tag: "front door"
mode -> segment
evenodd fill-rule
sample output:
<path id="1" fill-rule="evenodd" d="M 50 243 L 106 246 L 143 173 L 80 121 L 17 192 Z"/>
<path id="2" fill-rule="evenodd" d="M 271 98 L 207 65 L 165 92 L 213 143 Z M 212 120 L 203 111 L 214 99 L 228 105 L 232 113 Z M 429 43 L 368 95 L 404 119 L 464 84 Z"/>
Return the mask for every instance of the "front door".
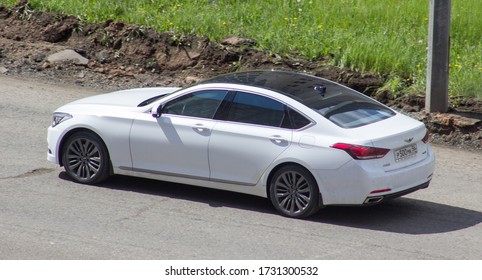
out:
<path id="1" fill-rule="evenodd" d="M 190 93 L 168 102 L 165 106 L 160 117 L 155 118 L 149 113 L 143 115 L 134 121 L 130 134 L 131 144 L 131 152 L 134 170 L 200 179 L 209 179 L 208 143 L 215 123 L 212 119 L 217 109 L 226 95 L 226 91 L 213 90 Z"/>

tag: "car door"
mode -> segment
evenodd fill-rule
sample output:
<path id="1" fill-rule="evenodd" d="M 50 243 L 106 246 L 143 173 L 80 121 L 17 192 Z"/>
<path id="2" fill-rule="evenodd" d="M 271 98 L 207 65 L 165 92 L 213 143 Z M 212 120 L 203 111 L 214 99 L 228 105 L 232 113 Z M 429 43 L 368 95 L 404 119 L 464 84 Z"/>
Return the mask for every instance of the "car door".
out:
<path id="1" fill-rule="evenodd" d="M 227 92 L 220 90 L 205 90 L 187 94 L 165 103 L 159 118 L 155 118 L 149 112 L 134 120 L 130 134 L 131 150 L 134 171 L 148 172 L 160 174 L 202 179 L 209 179 L 208 144 L 215 121 L 212 119 Z"/>
<path id="2" fill-rule="evenodd" d="M 291 143 L 292 133 L 290 129 L 280 128 L 285 117 L 285 106 L 276 100 L 256 94 L 241 92 L 237 92 L 229 103 L 225 114 L 213 129 L 209 145 L 209 158 L 211 173 L 211 180 L 250 185 L 256 184 L 265 170 Z"/>

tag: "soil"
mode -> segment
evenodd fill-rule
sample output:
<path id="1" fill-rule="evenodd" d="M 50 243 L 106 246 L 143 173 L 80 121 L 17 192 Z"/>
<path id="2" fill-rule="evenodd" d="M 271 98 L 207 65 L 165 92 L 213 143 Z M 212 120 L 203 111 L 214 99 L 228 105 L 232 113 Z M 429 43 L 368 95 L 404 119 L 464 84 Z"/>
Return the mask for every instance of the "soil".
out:
<path id="1" fill-rule="evenodd" d="M 227 38 L 221 42 L 215 42 L 203 37 L 181 35 L 170 33 L 159 33 L 151 29 L 116 21 L 109 21 L 99 24 L 86 23 L 73 16 L 36 11 L 31 9 L 27 1 L 21 1 L 11 9 L 0 6 L 0 75 L 20 76 L 65 83 L 74 83 L 82 86 L 99 88 L 110 90 L 140 87 L 163 86 L 185 86 L 213 76 L 230 72 L 255 69 L 278 69 L 308 73 L 336 81 L 359 91 L 426 123 L 431 135 L 432 142 L 472 149 L 482 150 L 482 100 L 460 98 L 451 102 L 448 114 L 429 114 L 424 112 L 424 96 L 409 95 L 393 100 L 390 93 L 380 90 L 383 84 L 383 77 L 378 74 L 357 72 L 328 65 L 325 60 L 311 61 L 286 55 L 282 56 L 257 49 L 255 40 L 233 36 Z M 82 60 L 72 59 L 56 61 L 50 56 L 65 50 L 73 50 L 78 55 L 82 56 Z"/>

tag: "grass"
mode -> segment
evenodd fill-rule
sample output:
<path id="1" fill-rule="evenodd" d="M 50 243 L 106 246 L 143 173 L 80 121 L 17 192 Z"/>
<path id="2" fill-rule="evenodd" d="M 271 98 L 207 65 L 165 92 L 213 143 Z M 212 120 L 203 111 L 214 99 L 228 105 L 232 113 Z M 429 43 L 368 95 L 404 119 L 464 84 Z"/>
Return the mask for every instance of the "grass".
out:
<path id="1" fill-rule="evenodd" d="M 100 22 L 110 19 L 151 27 L 161 32 L 170 31 L 182 34 L 195 34 L 208 37 L 213 40 L 219 40 L 231 34 L 257 39 L 259 48 L 285 55 L 300 56 L 311 60 L 328 59 L 330 64 L 361 71 L 379 73 L 386 77 L 386 83 L 397 95 L 409 92 L 423 93 L 425 86 L 429 1 L 413 0 L 266 0 L 139 0 L 135 1 L 125 0 L 30 0 L 32 7 L 39 10 L 59 12 L 76 15 L 89 22 Z M 450 96 L 482 97 L 482 23 L 482 7 L 479 0 L 452 0 L 450 76 Z M 11 5 L 17 1 L 0 0 L 0 3 Z"/>

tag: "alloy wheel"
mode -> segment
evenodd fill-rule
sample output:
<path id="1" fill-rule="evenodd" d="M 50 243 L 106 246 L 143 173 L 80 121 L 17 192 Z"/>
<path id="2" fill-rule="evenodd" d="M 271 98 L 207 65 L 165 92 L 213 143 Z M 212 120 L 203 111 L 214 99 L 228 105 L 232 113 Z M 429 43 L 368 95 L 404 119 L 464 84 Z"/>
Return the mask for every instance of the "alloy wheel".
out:
<path id="1" fill-rule="evenodd" d="M 281 209 L 289 215 L 294 215 L 298 213 L 303 212 L 309 205 L 312 195 L 311 187 L 304 176 L 297 172 L 293 171 L 288 171 L 281 174 L 277 179 L 274 184 L 274 191 L 276 198 L 276 200 Z"/>
<path id="2" fill-rule="evenodd" d="M 67 163 L 68 167 L 77 178 L 81 180 L 89 180 L 93 178 L 99 171 L 102 163 L 101 156 L 99 149 L 96 144 L 91 141 L 87 139 L 77 139 L 68 146 L 67 153 Z"/>
<path id="3" fill-rule="evenodd" d="M 110 168 L 108 152 L 101 138 L 92 132 L 79 132 L 70 136 L 66 142 L 62 152 L 62 159 L 66 172 L 76 181 L 80 183 L 94 184 L 102 181 L 108 178 L 110 174 Z"/>

